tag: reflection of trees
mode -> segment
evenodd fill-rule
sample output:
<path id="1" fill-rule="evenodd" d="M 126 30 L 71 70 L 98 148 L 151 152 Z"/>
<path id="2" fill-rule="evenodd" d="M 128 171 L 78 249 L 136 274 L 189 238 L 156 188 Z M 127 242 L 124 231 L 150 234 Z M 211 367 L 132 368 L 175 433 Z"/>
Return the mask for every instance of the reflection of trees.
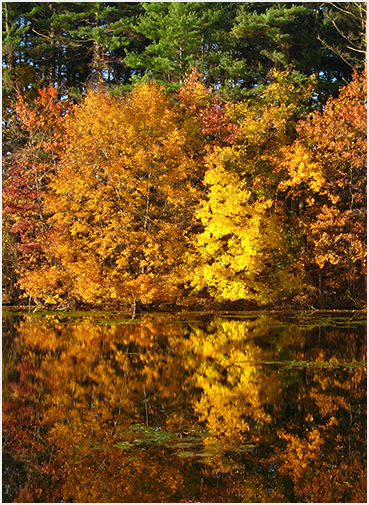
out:
<path id="1" fill-rule="evenodd" d="M 30 349 L 30 353 L 43 353 L 42 368 L 51 387 L 44 398 L 44 403 L 47 407 L 43 413 L 44 424 L 53 426 L 59 430 L 72 426 L 75 444 L 85 440 L 87 432 L 99 433 L 103 427 L 113 422 L 117 432 L 121 421 L 165 424 L 172 412 L 188 410 L 186 399 L 183 395 L 186 389 L 186 380 L 183 367 L 177 366 L 182 350 L 180 342 L 183 338 L 183 328 L 175 324 L 170 325 L 164 319 L 164 323 L 126 324 L 115 326 L 100 326 L 87 321 L 83 324 L 70 326 L 59 323 L 30 325 L 22 323 L 20 330 Z"/>
<path id="2" fill-rule="evenodd" d="M 363 458 L 365 418 L 365 372 L 363 368 L 318 369 L 309 367 L 286 370 L 273 363 L 281 359 L 308 361 L 312 355 L 317 362 L 360 361 L 361 338 L 352 332 L 348 336 L 335 330 L 307 331 L 298 326 L 280 324 L 277 328 L 272 319 L 264 316 L 239 320 L 218 317 L 209 323 L 180 324 L 169 316 L 147 316 L 138 322 L 122 321 L 118 324 L 99 324 L 88 317 L 79 324 L 67 324 L 67 319 L 54 317 L 26 318 L 18 324 L 18 335 L 14 338 L 4 391 L 3 421 L 6 451 L 12 453 L 14 460 L 7 459 L 9 498 L 20 501 L 139 502 L 191 500 L 262 502 L 294 501 L 363 501 L 359 484 L 365 477 Z M 113 445 L 127 439 L 127 427 L 137 423 L 155 432 L 172 434 L 172 444 L 144 443 L 118 450 Z M 178 458 L 175 441 L 186 445 L 188 431 L 201 425 L 204 458 Z"/>
<path id="3" fill-rule="evenodd" d="M 5 404 L 5 426 L 22 441 L 22 450 L 44 454 L 43 459 L 52 455 L 52 463 L 44 461 L 38 471 L 48 476 L 47 488 L 40 482 L 34 482 L 34 474 L 28 474 L 28 483 L 18 498 L 27 501 L 41 493 L 42 501 L 54 501 L 60 498 L 67 500 L 70 492 L 75 500 L 83 502 L 82 490 L 88 491 L 93 502 L 104 501 L 102 491 L 106 486 L 106 474 L 99 466 L 103 449 L 92 452 L 86 442 L 99 443 L 101 447 L 111 447 L 120 440 L 125 426 L 136 423 L 148 424 L 178 430 L 188 428 L 192 418 L 191 400 L 187 395 L 189 388 L 184 367 L 180 365 L 184 342 L 182 326 L 164 320 L 148 321 L 144 324 L 98 325 L 88 320 L 78 325 L 68 325 L 52 317 L 37 322 L 25 320 L 19 324 L 18 344 L 22 349 L 22 359 L 17 365 L 18 382 L 10 386 Z M 139 489 L 149 488 L 156 493 L 160 487 L 167 490 L 164 500 L 169 498 L 181 481 L 172 462 L 154 464 L 144 486 L 145 463 L 130 462 L 122 451 L 116 449 L 108 454 L 103 466 L 109 466 L 113 475 L 115 470 L 121 482 L 116 488 L 127 492 L 127 501 L 136 501 L 126 482 L 140 483 Z M 30 447 L 25 438 L 23 430 L 30 436 L 35 409 L 37 413 L 37 428 L 48 429 L 41 446 Z M 10 449 L 21 450 L 14 437 L 9 438 Z M 88 484 L 94 471 L 96 475 L 96 483 L 92 486 Z M 19 397 L 23 411 L 14 401 Z M 111 501 L 121 501 L 116 493 Z M 141 501 L 152 501 L 142 495 Z M 184 466 L 179 458 L 177 467 Z M 164 470 L 166 463 L 168 467 L 167 477 Z M 155 491 L 152 479 L 158 484 Z M 61 474 L 65 478 L 61 487 Z M 36 410 L 42 406 L 42 413 Z M 49 496 L 52 489 L 55 495 Z"/>
<path id="4" fill-rule="evenodd" d="M 3 501 L 12 501 L 16 499 L 22 485 L 35 469 L 40 470 L 39 456 L 45 449 L 45 430 L 41 427 L 42 407 L 41 400 L 47 387 L 47 380 L 40 371 L 40 363 L 43 357 L 32 352 L 24 353 L 25 344 L 22 335 L 16 336 L 18 323 L 13 323 L 20 318 L 3 317 L 3 392 L 2 415 L 3 439 L 3 464 L 6 469 L 3 476 Z"/>
<path id="5" fill-rule="evenodd" d="M 366 369 L 362 368 L 342 368 L 334 372 L 330 369 L 311 369 L 306 371 L 304 385 L 299 389 L 300 403 L 300 423 L 290 421 L 276 432 L 283 443 L 269 460 L 278 464 L 280 474 L 288 476 L 293 482 L 295 494 L 299 501 L 326 502 L 366 502 L 366 464 L 363 460 L 363 449 L 366 445 Z M 337 364 L 338 359 L 331 350 L 342 345 L 342 332 L 332 329 L 325 332 L 324 338 L 329 345 L 315 350 L 315 360 Z M 359 335 L 353 335 L 352 330 L 347 341 L 345 361 L 349 358 L 354 361 L 362 359 Z M 300 350 L 298 354 L 299 360 L 311 355 L 311 348 L 307 354 Z"/>
<path id="6" fill-rule="evenodd" d="M 292 325 L 271 334 L 272 323 L 261 318 L 255 321 L 214 320 L 207 331 L 197 331 L 191 340 L 201 357 L 201 365 L 196 373 L 197 383 L 204 391 L 194 407 L 200 418 L 211 430 L 210 444 L 216 440 L 224 446 L 240 445 L 245 439 L 257 442 L 266 451 L 260 459 L 262 471 L 253 482 L 251 494 L 244 460 L 222 461 L 220 467 L 225 471 L 239 471 L 245 476 L 238 488 L 243 501 L 281 501 L 281 488 L 288 497 L 293 484 L 293 495 L 302 501 L 331 502 L 344 500 L 365 501 L 365 468 L 362 459 L 365 431 L 365 384 L 366 370 L 362 368 L 341 368 L 333 373 L 332 369 L 304 368 L 281 372 L 280 367 L 255 365 L 255 362 L 287 358 L 307 362 L 313 357 L 316 361 L 334 364 L 340 361 L 362 360 L 359 335 L 350 330 L 345 331 L 317 329 L 314 334 Z M 268 332 L 272 345 L 266 346 Z M 255 450 L 252 456 L 246 457 L 246 461 L 255 458 Z M 270 478 L 272 468 L 279 470 Z"/>
<path id="7" fill-rule="evenodd" d="M 278 463 L 280 475 L 286 475 L 293 481 L 295 494 L 299 501 L 308 501 L 324 503 L 331 502 L 366 502 L 366 476 L 365 467 L 361 459 L 363 450 L 353 451 L 347 446 L 342 435 L 343 424 L 333 416 L 325 423 L 315 427 L 310 427 L 296 434 L 290 432 L 286 429 L 279 432 L 280 438 L 286 442 L 285 447 L 277 450 L 276 454 L 271 459 Z M 362 438 L 364 426 L 361 426 L 360 432 L 355 434 L 355 438 L 365 444 Z"/>
<path id="8" fill-rule="evenodd" d="M 271 421 L 270 415 L 265 411 L 265 405 L 273 402 L 281 387 L 280 380 L 275 371 L 257 366 L 251 362 L 267 359 L 270 352 L 262 350 L 255 342 L 254 337 L 260 335 L 262 326 L 259 321 L 239 321 L 215 319 L 206 332 L 199 330 L 191 335 L 191 347 L 195 350 L 199 366 L 195 374 L 197 386 L 203 390 L 200 400 L 194 405 L 200 419 L 211 431 L 213 437 L 222 439 L 222 444 L 233 444 L 251 439 L 245 434 L 252 429 L 256 431 L 263 425 Z"/>
<path id="9" fill-rule="evenodd" d="M 73 497 L 73 501 L 82 503 L 86 502 L 99 503 L 113 502 L 117 503 L 128 502 L 150 503 L 153 495 L 158 502 L 169 502 L 174 499 L 176 492 L 184 490 L 185 461 L 163 456 L 160 452 L 147 450 L 140 459 L 131 458 L 119 449 L 107 450 L 95 451 L 91 454 L 91 450 L 74 451 L 71 462 L 67 462 L 68 476 L 63 489 L 64 497 Z"/>

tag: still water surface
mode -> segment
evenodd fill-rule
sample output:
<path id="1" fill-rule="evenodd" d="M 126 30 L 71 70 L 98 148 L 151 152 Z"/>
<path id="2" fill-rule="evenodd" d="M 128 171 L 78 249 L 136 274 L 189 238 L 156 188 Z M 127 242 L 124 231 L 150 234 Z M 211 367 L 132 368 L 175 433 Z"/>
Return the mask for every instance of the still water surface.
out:
<path id="1" fill-rule="evenodd" d="M 179 316 L 164 314 L 144 315 L 133 321 L 121 315 L 107 314 L 37 314 L 25 315 L 3 314 L 3 502 L 76 502 L 80 503 L 163 502 L 366 502 L 366 335 L 366 322 L 362 314 L 281 314 L 255 313 Z"/>

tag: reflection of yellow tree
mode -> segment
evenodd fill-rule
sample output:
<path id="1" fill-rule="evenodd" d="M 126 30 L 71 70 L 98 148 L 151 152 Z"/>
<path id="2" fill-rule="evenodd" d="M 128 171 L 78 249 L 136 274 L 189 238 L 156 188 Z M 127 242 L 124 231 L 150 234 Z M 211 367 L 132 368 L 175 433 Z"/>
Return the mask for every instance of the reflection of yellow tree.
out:
<path id="1" fill-rule="evenodd" d="M 209 325 L 206 332 L 196 330 L 190 340 L 201 364 L 196 374 L 197 383 L 204 391 L 194 407 L 200 418 L 210 430 L 210 435 L 206 440 L 208 444 L 219 443 L 226 449 L 240 448 L 246 440 L 269 443 L 273 425 L 277 425 L 275 442 L 277 449 L 263 460 L 264 474 L 257 476 L 258 483 L 245 477 L 238 487 L 238 493 L 244 502 L 257 501 L 283 501 L 283 487 L 301 501 L 347 501 L 347 497 L 359 502 L 365 501 L 365 468 L 362 461 L 361 439 L 363 446 L 364 427 L 359 412 L 364 400 L 365 390 L 363 386 L 366 374 L 364 368 L 346 369 L 313 368 L 289 373 L 290 386 L 296 382 L 297 397 L 287 398 L 287 390 L 276 370 L 258 366 L 257 361 L 275 359 L 272 348 L 268 351 L 257 345 L 271 331 L 272 322 L 262 318 L 255 320 L 235 321 L 218 318 Z M 290 358 L 307 363 L 313 353 L 315 361 L 328 363 L 333 367 L 339 362 L 329 346 L 323 349 L 304 347 L 308 340 L 308 332 L 290 325 L 277 336 L 277 345 L 286 359 L 288 347 L 292 347 Z M 213 471 L 242 470 L 237 460 L 214 458 L 212 462 Z M 280 484 L 267 492 L 267 469 L 273 467 L 277 470 L 276 478 Z M 287 404 L 297 412 L 305 412 L 305 417 L 299 414 L 289 421 L 282 409 Z M 327 330 L 325 337 L 326 343 L 333 339 L 338 346 L 338 332 Z M 355 361 L 355 351 L 346 349 L 342 356 L 349 355 L 351 361 Z M 266 409 L 267 404 L 273 405 L 273 418 Z M 347 435 L 347 415 L 352 434 Z M 293 489 L 288 485 L 292 479 Z"/>
<path id="2" fill-rule="evenodd" d="M 195 412 L 210 432 L 203 442 L 210 453 L 215 445 L 219 453 L 211 459 L 205 472 L 208 476 L 221 472 L 230 479 L 229 486 L 236 491 L 237 500 L 245 502 L 285 502 L 284 485 L 271 487 L 268 474 L 255 472 L 258 459 L 252 451 L 253 447 L 257 444 L 265 442 L 269 444 L 274 431 L 283 396 L 283 376 L 277 367 L 262 366 L 260 362 L 277 360 L 281 348 L 286 350 L 300 340 L 304 341 L 303 332 L 296 326 L 275 328 L 275 322 L 271 317 L 264 316 L 242 320 L 231 320 L 220 317 L 213 320 L 204 331 L 196 326 L 191 334 L 191 349 L 198 365 L 194 377 L 196 386 L 202 389 L 201 397 L 194 405 Z M 202 501 L 222 501 L 213 490 L 205 490 Z M 231 478 L 236 474 L 241 478 L 237 482 Z M 273 416 L 269 412 L 267 406 L 272 406 Z M 269 345 L 273 339 L 277 345 Z M 240 453 L 244 454 L 245 458 L 239 458 Z"/>
<path id="3" fill-rule="evenodd" d="M 238 321 L 215 319 L 206 333 L 202 331 L 198 331 L 191 337 L 192 347 L 196 350 L 198 359 L 201 364 L 196 374 L 197 386 L 202 388 L 203 392 L 200 399 L 195 405 L 195 410 L 198 414 L 200 419 L 211 431 L 209 442 L 214 441 L 213 436 L 227 445 L 251 440 L 245 433 L 254 427 L 258 430 L 263 424 L 272 422 L 270 416 L 264 409 L 265 404 L 274 402 L 280 388 L 280 381 L 276 373 L 270 370 L 265 370 L 252 363 L 266 358 L 265 352 L 255 344 L 253 337 L 260 336 L 263 330 L 263 321 Z"/>

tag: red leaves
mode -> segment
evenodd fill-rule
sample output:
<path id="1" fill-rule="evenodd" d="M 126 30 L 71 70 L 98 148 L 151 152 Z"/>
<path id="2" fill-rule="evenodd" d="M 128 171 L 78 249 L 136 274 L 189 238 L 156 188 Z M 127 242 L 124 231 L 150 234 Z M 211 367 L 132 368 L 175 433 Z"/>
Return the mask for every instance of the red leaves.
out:
<path id="1" fill-rule="evenodd" d="M 219 146 L 229 145 L 236 141 L 239 132 L 239 127 L 234 123 L 232 123 L 225 109 L 226 106 L 216 94 L 207 88 L 201 81 L 202 77 L 195 68 L 188 76 L 184 86 L 181 89 L 178 95 L 180 101 L 199 121 L 201 125 L 201 133 L 207 144 Z"/>
<path id="2" fill-rule="evenodd" d="M 13 153 L 10 166 L 6 169 L 3 187 L 3 212 L 5 216 L 7 229 L 17 237 L 16 249 L 21 253 L 18 259 L 18 264 L 13 266 L 18 272 L 39 267 L 43 261 L 43 252 L 50 228 L 46 221 L 48 216 L 44 209 L 44 196 L 49 190 L 48 185 L 52 174 L 55 170 L 55 163 L 64 149 L 64 123 L 66 115 L 70 107 L 70 102 L 59 100 L 57 88 L 51 87 L 39 90 L 39 96 L 32 105 L 26 103 L 24 97 L 20 96 L 15 106 L 15 111 L 28 139 L 25 144 Z"/>
<path id="3" fill-rule="evenodd" d="M 226 113 L 223 104 L 221 104 L 219 100 L 213 99 L 211 106 L 206 109 L 199 115 L 203 125 L 202 133 L 211 144 L 217 146 L 231 145 L 235 142 L 239 134 L 239 129 L 237 125 L 231 122 Z"/>

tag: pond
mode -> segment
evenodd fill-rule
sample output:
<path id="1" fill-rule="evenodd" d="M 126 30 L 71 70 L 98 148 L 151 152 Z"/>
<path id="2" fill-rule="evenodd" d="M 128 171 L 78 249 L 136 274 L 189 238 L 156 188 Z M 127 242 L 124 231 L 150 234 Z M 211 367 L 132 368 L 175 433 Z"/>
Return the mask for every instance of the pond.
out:
<path id="1" fill-rule="evenodd" d="M 299 313 L 254 312 L 250 313 L 188 314 L 144 314 L 132 320 L 126 315 L 107 313 L 68 313 L 3 314 L 3 502 L 145 503 L 162 502 L 242 502 L 246 503 L 305 502 L 366 502 L 366 315 L 362 313 Z"/>

